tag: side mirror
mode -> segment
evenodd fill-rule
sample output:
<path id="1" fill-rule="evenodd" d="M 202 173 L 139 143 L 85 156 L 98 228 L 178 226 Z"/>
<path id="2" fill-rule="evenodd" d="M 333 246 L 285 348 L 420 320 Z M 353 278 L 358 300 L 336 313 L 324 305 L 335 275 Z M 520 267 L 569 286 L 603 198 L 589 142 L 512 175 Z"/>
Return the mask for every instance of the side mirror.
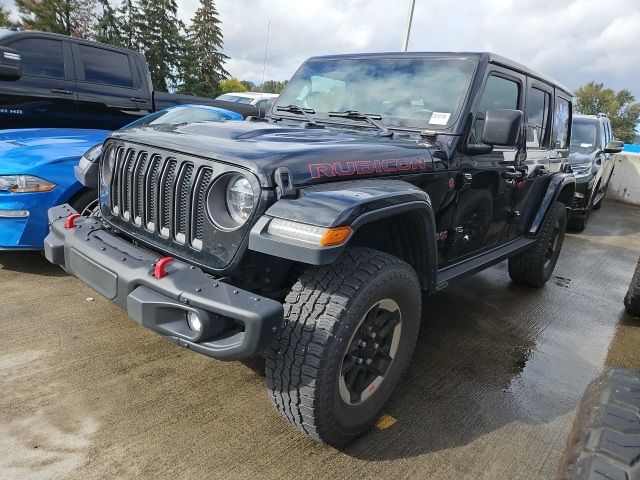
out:
<path id="1" fill-rule="evenodd" d="M 21 57 L 17 50 L 6 47 L 0 47 L 0 80 L 16 80 L 20 78 L 21 74 Z"/>
<path id="2" fill-rule="evenodd" d="M 611 154 L 620 153 L 624 147 L 624 143 L 621 141 L 617 141 L 613 140 L 608 142 L 604 149 L 604 153 Z"/>
<path id="3" fill-rule="evenodd" d="M 497 146 L 517 146 L 522 126 L 523 118 L 523 112 L 519 110 L 505 109 L 491 109 L 486 111 L 483 133 L 480 141 L 485 144 Z"/>

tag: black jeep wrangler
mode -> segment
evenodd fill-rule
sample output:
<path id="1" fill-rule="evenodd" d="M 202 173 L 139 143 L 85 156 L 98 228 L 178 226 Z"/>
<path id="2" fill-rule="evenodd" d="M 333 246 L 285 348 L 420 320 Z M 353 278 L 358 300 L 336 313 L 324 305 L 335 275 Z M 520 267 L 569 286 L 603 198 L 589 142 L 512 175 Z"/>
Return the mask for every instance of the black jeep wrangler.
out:
<path id="1" fill-rule="evenodd" d="M 222 123 L 207 122 L 141 127 L 115 133 L 105 142 L 99 164 L 90 164 L 80 177 L 86 183 L 98 177 L 102 219 L 80 218 L 67 204 L 49 210 L 51 231 L 45 241 L 46 257 L 126 309 L 136 321 L 184 347 L 221 360 L 245 359 L 266 352 L 266 378 L 269 397 L 284 419 L 312 438 L 340 447 L 366 431 L 376 420 L 410 362 L 421 321 L 422 295 L 445 289 L 450 283 L 508 259 L 511 279 L 538 288 L 550 278 L 563 243 L 569 205 L 574 197 L 575 179 L 568 168 L 551 174 L 545 163 L 565 163 L 570 135 L 572 97 L 568 90 L 546 77 L 502 57 L 484 53 L 386 53 L 312 58 L 303 64 L 264 120 Z"/>

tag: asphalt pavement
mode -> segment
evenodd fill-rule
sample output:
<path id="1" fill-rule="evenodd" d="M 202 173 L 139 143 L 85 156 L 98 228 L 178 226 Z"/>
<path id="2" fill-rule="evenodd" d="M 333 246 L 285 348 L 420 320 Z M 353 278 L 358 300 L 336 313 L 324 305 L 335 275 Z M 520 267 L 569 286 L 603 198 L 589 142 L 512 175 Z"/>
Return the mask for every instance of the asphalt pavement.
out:
<path id="1" fill-rule="evenodd" d="M 592 217 L 584 233 L 568 235 L 552 280 L 539 291 L 510 283 L 506 261 L 426 300 L 421 332 L 413 364 L 378 427 L 343 452 L 310 441 L 283 423 L 269 404 L 259 366 L 216 361 L 178 347 L 137 325 L 120 309 L 36 253 L 0 253 L 0 479 L 188 479 L 247 478 L 310 479 L 323 478 L 552 479 L 583 390 L 605 364 L 640 368 L 640 321 L 624 314 L 622 301 L 640 252 L 640 208 L 608 202 Z"/>

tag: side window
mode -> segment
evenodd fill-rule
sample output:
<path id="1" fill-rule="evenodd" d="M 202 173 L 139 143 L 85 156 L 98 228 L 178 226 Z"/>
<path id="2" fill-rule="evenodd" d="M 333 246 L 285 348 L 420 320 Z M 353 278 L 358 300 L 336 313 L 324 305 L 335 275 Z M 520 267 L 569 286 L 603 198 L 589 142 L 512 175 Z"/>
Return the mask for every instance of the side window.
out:
<path id="1" fill-rule="evenodd" d="M 558 149 L 566 149 L 568 146 L 568 139 L 570 115 L 570 102 L 560 97 L 556 97 L 555 108 L 554 106 L 553 129 L 554 133 L 553 137 L 553 148 Z"/>
<path id="2" fill-rule="evenodd" d="M 548 144 L 547 140 L 548 122 L 551 99 L 550 93 L 534 87 L 530 91 L 527 106 L 528 121 L 527 126 L 527 147 L 543 147 Z"/>
<path id="3" fill-rule="evenodd" d="M 58 40 L 42 39 L 31 38 L 16 41 L 9 45 L 12 48 L 17 49 L 21 56 L 21 61 L 22 75 L 29 76 L 63 79 L 65 79 L 63 49 L 62 42 Z"/>
<path id="4" fill-rule="evenodd" d="M 80 63 L 84 73 L 85 81 L 115 86 L 133 88 L 133 77 L 128 55 L 108 50 L 83 45 L 79 45 L 80 57 Z"/>
<path id="5" fill-rule="evenodd" d="M 482 136 L 486 111 L 492 109 L 518 109 L 519 88 L 519 84 L 515 81 L 494 75 L 488 76 L 476 113 L 474 129 L 477 142 Z"/>

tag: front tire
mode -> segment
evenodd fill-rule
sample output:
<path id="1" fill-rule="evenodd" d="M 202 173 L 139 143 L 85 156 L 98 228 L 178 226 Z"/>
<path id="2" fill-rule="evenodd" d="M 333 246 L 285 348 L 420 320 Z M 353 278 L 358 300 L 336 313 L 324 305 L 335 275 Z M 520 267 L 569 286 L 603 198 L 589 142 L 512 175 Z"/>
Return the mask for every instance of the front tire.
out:
<path id="1" fill-rule="evenodd" d="M 341 448 L 368 430 L 378 418 L 410 362 L 417 338 L 421 315 L 421 289 L 416 273 L 407 263 L 391 255 L 369 248 L 353 248 L 348 250 L 332 265 L 308 268 L 286 297 L 284 321 L 279 336 L 271 347 L 266 364 L 267 390 L 276 409 L 287 422 L 316 440 Z"/>
<path id="2" fill-rule="evenodd" d="M 552 206 L 542 226 L 535 242 L 528 250 L 509 259 L 509 275 L 513 281 L 533 287 L 542 287 L 549 279 L 555 267 L 564 239 L 567 222 L 566 206 L 562 203 L 556 201 Z"/>

